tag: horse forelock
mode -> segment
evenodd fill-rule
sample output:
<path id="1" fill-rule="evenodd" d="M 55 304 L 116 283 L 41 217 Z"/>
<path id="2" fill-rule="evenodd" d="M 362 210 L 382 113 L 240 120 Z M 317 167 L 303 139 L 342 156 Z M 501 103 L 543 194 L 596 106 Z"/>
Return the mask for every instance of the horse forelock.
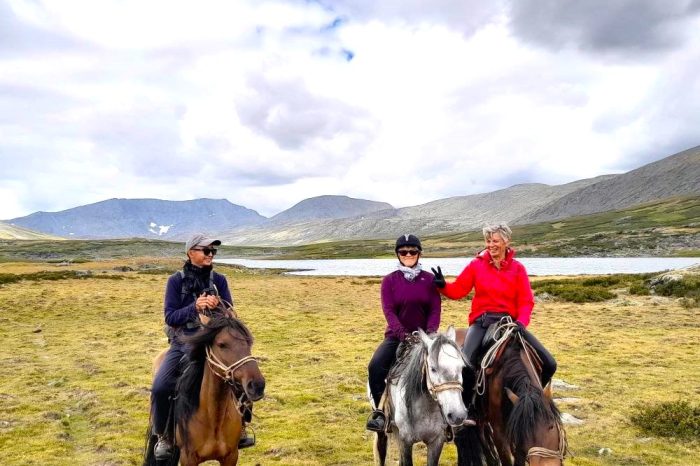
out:
<path id="1" fill-rule="evenodd" d="M 532 369 L 527 367 L 520 356 L 521 345 L 511 344 L 506 349 L 502 357 L 503 386 L 508 388 L 517 395 L 518 401 L 512 408 L 508 416 L 506 428 L 506 434 L 511 444 L 521 446 L 535 442 L 535 435 L 537 426 L 543 424 L 555 424 L 561 426 L 560 412 L 552 400 L 546 397 L 540 385 L 533 382 Z M 533 376 L 539 379 L 539 373 Z"/>
<path id="2" fill-rule="evenodd" d="M 188 361 L 178 381 L 176 391 L 175 416 L 185 444 L 188 442 L 187 427 L 189 420 L 196 412 L 199 406 L 200 393 L 206 361 L 206 348 L 213 344 L 215 337 L 223 330 L 230 330 L 242 335 L 238 339 L 244 340 L 248 346 L 253 344 L 253 336 L 243 322 L 230 316 L 216 314 L 193 335 L 181 338 L 188 348 Z"/>
<path id="3" fill-rule="evenodd" d="M 455 360 L 456 365 L 464 366 L 465 362 L 460 349 L 456 343 L 443 334 L 438 334 L 430 349 L 430 364 L 434 367 L 440 367 L 440 355 L 443 354 Z M 455 369 L 460 369 L 461 372 L 461 367 L 455 367 Z"/>

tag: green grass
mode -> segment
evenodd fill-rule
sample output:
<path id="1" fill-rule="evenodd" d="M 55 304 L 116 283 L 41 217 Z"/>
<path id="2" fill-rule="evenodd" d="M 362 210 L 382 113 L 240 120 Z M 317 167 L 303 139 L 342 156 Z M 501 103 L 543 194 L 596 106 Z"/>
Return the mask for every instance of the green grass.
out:
<path id="1" fill-rule="evenodd" d="M 641 429 L 644 433 L 660 437 L 673 437 L 700 440 L 700 405 L 693 405 L 687 401 L 681 400 L 673 402 L 656 403 L 651 405 L 642 405 L 638 406 L 637 411 L 632 415 L 631 420 L 635 426 Z"/>
<path id="2" fill-rule="evenodd" d="M 90 269 L 94 274 L 85 279 L 19 281 L 0 286 L 0 367 L 4 368 L 0 384 L 0 465 L 139 465 L 147 421 L 152 358 L 167 345 L 162 329 L 162 295 L 167 275 L 138 274 L 144 265 L 156 265 L 170 271 L 178 269 L 179 262 L 157 259 L 134 259 L 75 265 L 76 270 Z M 255 406 L 257 447 L 240 452 L 243 465 L 366 465 L 372 462 L 371 437 L 363 428 L 369 409 L 365 396 L 366 365 L 383 336 L 384 320 L 379 301 L 379 279 L 372 277 L 300 277 L 229 267 L 218 267 L 229 279 L 239 313 L 256 337 L 254 349 L 267 381 L 266 398 Z M 639 407 L 695 399 L 699 396 L 700 323 L 695 310 L 682 307 L 674 297 L 624 295 L 624 279 L 613 285 L 623 299 L 599 303 L 544 302 L 536 305 L 530 328 L 557 358 L 559 368 L 556 377 L 578 386 L 578 390 L 555 392 L 555 396 L 577 397 L 579 401 L 562 403 L 559 408 L 585 421 L 584 425 L 566 429 L 574 456 L 567 465 L 694 465 L 700 454 L 698 438 L 670 438 L 643 432 L 630 420 Z M 444 301 L 442 324 L 465 325 L 469 301 Z M 57 269 L 59 265 L 28 263 L 0 264 L 1 274 L 29 274 Z M 447 445 L 440 464 L 453 465 L 456 459 L 453 445 Z M 129 278 L 122 280 L 96 280 L 104 271 Z M 425 461 L 425 448 L 416 448 L 418 464 Z M 611 456 L 597 456 L 602 446 L 613 450 Z M 116 267 L 129 267 L 133 271 L 115 272 Z"/>

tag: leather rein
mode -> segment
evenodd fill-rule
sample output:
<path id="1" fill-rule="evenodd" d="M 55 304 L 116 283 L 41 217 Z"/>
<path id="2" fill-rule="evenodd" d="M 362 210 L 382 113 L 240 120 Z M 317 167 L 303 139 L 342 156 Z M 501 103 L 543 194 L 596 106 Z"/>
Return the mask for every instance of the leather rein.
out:
<path id="1" fill-rule="evenodd" d="M 227 366 L 218 358 L 212 353 L 210 346 L 206 346 L 206 359 L 210 369 L 216 376 L 220 378 L 226 383 L 232 387 L 234 387 L 236 383 L 233 375 L 236 370 L 248 363 L 258 361 L 254 356 L 246 356 Z M 243 415 L 243 410 L 250 401 L 245 402 L 241 400 L 245 392 L 239 397 L 236 395 L 235 390 L 231 390 L 232 396 L 240 415 Z"/>

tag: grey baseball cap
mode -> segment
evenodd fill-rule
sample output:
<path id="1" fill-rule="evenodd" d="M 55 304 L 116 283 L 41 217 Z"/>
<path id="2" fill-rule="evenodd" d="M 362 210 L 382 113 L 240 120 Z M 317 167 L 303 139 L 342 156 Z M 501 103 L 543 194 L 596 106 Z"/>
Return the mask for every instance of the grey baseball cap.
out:
<path id="1" fill-rule="evenodd" d="M 191 248 L 198 247 L 217 246 L 221 245 L 221 241 L 216 239 L 210 238 L 205 235 L 201 233 L 197 233 L 192 236 L 186 243 L 186 254 Z"/>

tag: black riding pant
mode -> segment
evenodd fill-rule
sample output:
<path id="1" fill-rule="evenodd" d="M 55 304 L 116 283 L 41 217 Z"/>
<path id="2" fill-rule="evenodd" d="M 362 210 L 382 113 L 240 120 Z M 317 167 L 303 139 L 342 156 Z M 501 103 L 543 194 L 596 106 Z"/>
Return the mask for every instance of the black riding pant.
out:
<path id="1" fill-rule="evenodd" d="M 369 383 L 370 391 L 376 407 L 378 407 L 381 398 L 386 386 L 386 379 L 391 368 L 396 360 L 396 353 L 401 341 L 399 339 L 386 337 L 378 347 L 368 365 Z"/>
<path id="2" fill-rule="evenodd" d="M 481 347 L 484 336 L 488 328 L 492 323 L 496 323 L 502 317 L 508 314 L 494 313 L 486 313 L 479 317 L 475 321 L 468 329 L 463 346 L 462 351 L 465 357 L 473 369 L 464 371 L 464 387 L 469 390 L 474 384 L 476 380 L 476 372 L 482 354 Z M 557 366 L 556 361 L 549 351 L 541 344 L 534 335 L 525 329 L 521 329 L 522 336 L 536 351 L 542 362 L 542 369 L 541 380 L 543 387 L 550 381 L 556 370 Z"/>
<path id="3" fill-rule="evenodd" d="M 174 340 L 166 353 L 162 363 L 154 379 L 152 388 L 151 397 L 154 430 L 156 434 L 161 435 L 165 433 L 166 425 L 170 408 L 170 396 L 174 395 L 178 378 L 181 373 L 180 361 L 185 353 L 184 345 Z"/>

